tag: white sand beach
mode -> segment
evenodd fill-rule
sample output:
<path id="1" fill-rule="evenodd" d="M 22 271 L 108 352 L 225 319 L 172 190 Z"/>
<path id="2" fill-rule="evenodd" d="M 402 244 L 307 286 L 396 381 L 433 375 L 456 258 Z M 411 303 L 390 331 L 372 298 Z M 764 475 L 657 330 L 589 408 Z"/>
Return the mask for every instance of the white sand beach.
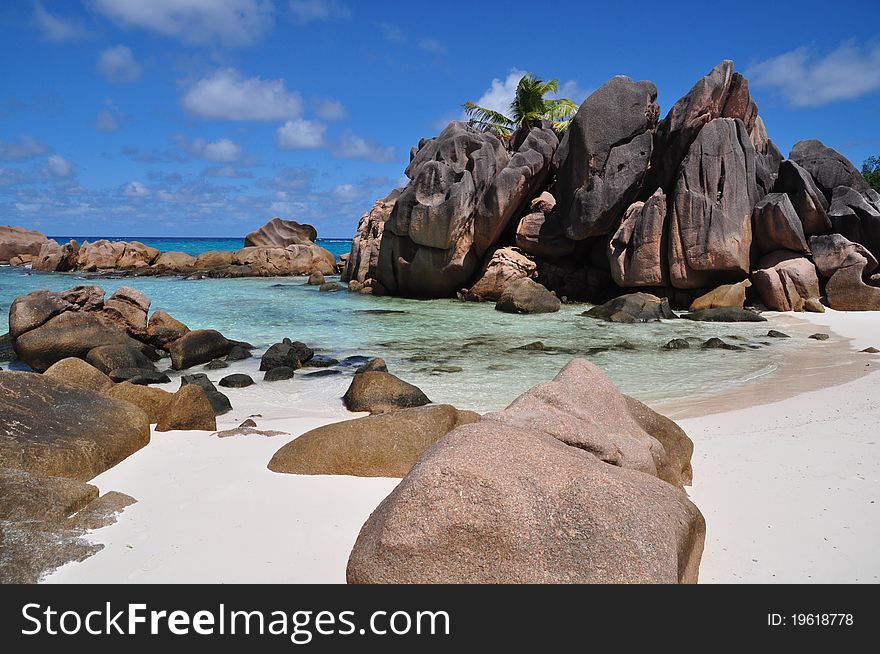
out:
<path id="1" fill-rule="evenodd" d="M 799 375 L 796 367 L 748 387 L 748 392 L 718 397 L 681 414 L 709 413 L 698 417 L 676 418 L 695 442 L 695 485 L 688 491 L 707 519 L 708 533 L 701 569 L 701 582 L 878 582 L 880 565 L 874 554 L 880 542 L 880 440 L 877 427 L 880 422 L 880 355 L 857 352 L 880 342 L 877 314 L 830 312 L 800 315 L 790 323 L 801 336 L 820 330 L 832 335 L 816 348 L 828 348 L 840 365 L 825 370 L 813 361 L 810 374 Z M 106 547 L 84 562 L 67 564 L 46 578 L 45 582 L 224 582 L 344 582 L 346 561 L 358 531 L 372 510 L 398 484 L 396 479 L 281 475 L 265 469 L 270 456 L 286 442 L 316 426 L 352 417 L 340 404 L 316 400 L 314 410 L 298 410 L 295 418 L 277 407 L 247 405 L 240 390 L 235 412 L 218 420 L 221 430 L 234 426 L 250 413 L 263 413 L 259 427 L 289 432 L 290 436 L 242 436 L 220 439 L 203 432 L 154 433 L 152 443 L 92 481 L 103 492 L 116 489 L 138 499 L 115 523 L 88 536 Z M 823 384 L 838 384 L 804 392 Z"/>

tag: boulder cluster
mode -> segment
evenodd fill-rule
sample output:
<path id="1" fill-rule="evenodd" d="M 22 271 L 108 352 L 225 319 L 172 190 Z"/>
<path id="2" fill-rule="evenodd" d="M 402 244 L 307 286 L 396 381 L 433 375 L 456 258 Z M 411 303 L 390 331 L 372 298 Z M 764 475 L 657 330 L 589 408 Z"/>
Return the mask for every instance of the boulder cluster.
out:
<path id="1" fill-rule="evenodd" d="M 374 293 L 420 297 L 461 297 L 469 300 L 496 301 L 513 281 L 532 278 L 561 298 L 601 303 L 633 288 L 670 299 L 674 306 L 685 306 L 719 286 L 752 280 L 750 293 L 769 309 L 782 311 L 823 310 L 818 298 L 824 293 L 830 306 L 839 309 L 880 309 L 877 264 L 880 253 L 880 196 L 845 157 L 815 139 L 797 142 L 786 159 L 769 138 L 746 79 L 724 60 L 703 78 L 661 119 L 653 83 L 616 76 L 585 100 L 562 136 L 547 121 L 520 128 L 509 138 L 480 131 L 464 122 L 453 122 L 437 137 L 420 141 L 405 172 L 410 182 L 379 201 L 360 220 L 342 279 Z"/>
<path id="2" fill-rule="evenodd" d="M 61 245 L 37 232 L 27 232 L 20 228 L 0 227 L 0 262 L 19 266 L 30 265 L 33 270 L 48 272 L 120 272 L 131 275 L 170 275 L 222 277 L 257 277 L 295 275 L 308 275 L 312 273 L 336 274 L 336 261 L 332 253 L 314 243 L 317 233 L 313 226 L 274 218 L 258 230 L 246 236 L 243 248 L 237 251 L 210 251 L 194 256 L 181 252 L 164 252 L 137 241 L 130 242 L 101 240 L 79 244 L 76 240 Z"/>

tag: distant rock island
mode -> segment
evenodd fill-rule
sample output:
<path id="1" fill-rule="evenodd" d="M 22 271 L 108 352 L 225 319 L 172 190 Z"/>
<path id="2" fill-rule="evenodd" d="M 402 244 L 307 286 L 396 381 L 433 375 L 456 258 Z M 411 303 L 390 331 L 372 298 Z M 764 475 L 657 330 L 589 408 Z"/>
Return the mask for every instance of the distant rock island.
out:
<path id="1" fill-rule="evenodd" d="M 661 121 L 655 84 L 617 75 L 582 102 L 568 130 L 560 134 L 549 121 L 539 121 L 506 137 L 481 130 L 466 122 L 453 122 L 437 137 L 420 141 L 405 172 L 411 182 L 381 199 L 360 220 L 342 278 L 373 293 L 426 298 L 456 296 L 471 300 L 497 300 L 512 281 L 531 277 L 561 298 L 600 303 L 635 289 L 668 298 L 674 306 L 685 307 L 717 287 L 751 280 L 750 294 L 770 310 L 823 311 L 822 294 L 833 309 L 880 310 L 880 276 L 874 275 L 880 250 L 880 197 L 848 159 L 815 139 L 797 142 L 786 159 L 769 137 L 745 78 L 723 60 L 672 107 Z"/>

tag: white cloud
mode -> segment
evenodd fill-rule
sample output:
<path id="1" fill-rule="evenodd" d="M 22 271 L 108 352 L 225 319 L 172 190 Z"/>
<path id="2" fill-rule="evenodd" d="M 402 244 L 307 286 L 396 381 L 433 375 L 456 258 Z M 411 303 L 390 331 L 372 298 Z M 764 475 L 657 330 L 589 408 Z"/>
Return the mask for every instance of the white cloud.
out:
<path id="1" fill-rule="evenodd" d="M 46 40 L 57 42 L 68 42 L 81 40 L 91 36 L 82 24 L 73 20 L 65 19 L 46 10 L 41 2 L 37 2 L 34 6 L 34 18 L 37 26 Z"/>
<path id="2" fill-rule="evenodd" d="M 150 190 L 138 181 L 132 181 L 123 187 L 122 193 L 127 197 L 136 198 L 144 198 L 150 195 Z"/>
<path id="3" fill-rule="evenodd" d="M 50 175 L 59 179 L 65 179 L 70 177 L 73 173 L 73 168 L 72 164 L 59 154 L 51 154 L 47 160 L 47 168 Z"/>
<path id="4" fill-rule="evenodd" d="M 324 146 L 324 135 L 326 131 L 326 126 L 319 122 L 301 119 L 288 121 L 276 131 L 275 143 L 279 150 L 287 150 L 320 148 Z"/>
<path id="5" fill-rule="evenodd" d="M 130 82 L 135 80 L 141 75 L 141 67 L 136 61 L 130 48 L 123 45 L 118 45 L 101 51 L 96 67 L 97 71 L 110 82 Z"/>
<path id="6" fill-rule="evenodd" d="M 360 197 L 364 194 L 364 189 L 358 187 L 352 184 L 347 183 L 345 184 L 341 184 L 335 187 L 332 191 L 332 195 L 336 198 L 342 201 L 352 201 Z"/>
<path id="7" fill-rule="evenodd" d="M 203 159 L 219 163 L 229 163 L 234 162 L 240 159 L 242 155 L 242 151 L 239 145 L 227 138 L 223 138 L 216 141 L 208 141 L 202 138 L 198 138 L 194 140 L 189 148 L 193 155 Z"/>
<path id="8" fill-rule="evenodd" d="M 330 98 L 318 98 L 313 101 L 313 108 L 316 115 L 320 118 L 327 121 L 337 121 L 346 118 L 346 112 L 344 106 L 340 101 Z"/>
<path id="9" fill-rule="evenodd" d="M 0 160 L 11 161 L 22 161 L 48 153 L 51 149 L 46 145 L 26 134 L 22 134 L 13 142 L 6 142 L 0 139 Z"/>
<path id="10" fill-rule="evenodd" d="M 233 179 L 237 179 L 252 178 L 251 174 L 247 172 L 230 165 L 224 165 L 220 166 L 211 166 L 206 168 L 202 173 L 203 176 L 228 178 Z"/>
<path id="11" fill-rule="evenodd" d="M 192 114 L 206 118 L 251 121 L 270 121 L 298 118 L 302 112 L 302 100 L 298 92 L 286 90 L 284 79 L 264 80 L 258 77 L 245 78 L 236 69 L 229 68 L 218 71 L 212 76 L 199 80 L 182 98 L 183 107 Z"/>
<path id="12" fill-rule="evenodd" d="M 315 21 L 325 20 L 350 18 L 352 14 L 351 8 L 346 4 L 338 0 L 289 0 L 288 5 L 295 24 L 304 24 Z"/>
<path id="13" fill-rule="evenodd" d="M 274 3 L 270 0 L 91 0 L 91 5 L 99 12 L 125 27 L 137 27 L 180 39 L 188 43 L 213 44 L 218 41 L 225 46 L 242 46 L 252 44 L 273 26 Z"/>
<path id="14" fill-rule="evenodd" d="M 117 131 L 119 128 L 119 123 L 115 115 L 109 109 L 100 109 L 96 117 L 95 124 L 96 129 L 102 132 L 109 133 Z"/>
<path id="15" fill-rule="evenodd" d="M 515 97 L 517 85 L 526 72 L 513 67 L 504 80 L 497 78 L 493 79 L 488 89 L 474 103 L 478 105 L 505 114 L 509 113 L 509 108 Z"/>
<path id="16" fill-rule="evenodd" d="M 880 42 L 861 49 L 854 41 L 847 41 L 824 56 L 818 56 L 812 47 L 804 47 L 755 63 L 745 73 L 754 87 L 771 89 L 780 93 L 791 107 L 812 107 L 855 98 L 880 90 Z"/>
<path id="17" fill-rule="evenodd" d="M 385 163 L 393 160 L 394 154 L 393 146 L 384 146 L 371 139 L 364 138 L 347 130 L 342 136 L 339 142 L 334 149 L 334 155 L 340 158 L 351 159 L 359 159 L 382 163 Z"/>

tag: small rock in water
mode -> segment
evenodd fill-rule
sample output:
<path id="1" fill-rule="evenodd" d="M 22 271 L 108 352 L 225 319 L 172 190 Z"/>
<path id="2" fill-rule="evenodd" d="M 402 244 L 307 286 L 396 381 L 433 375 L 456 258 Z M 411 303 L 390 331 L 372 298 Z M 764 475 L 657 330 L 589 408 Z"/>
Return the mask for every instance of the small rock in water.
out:
<path id="1" fill-rule="evenodd" d="M 400 310 L 376 309 L 371 309 L 369 310 L 357 310 L 353 312 L 355 313 L 369 315 L 406 315 L 408 312 Z"/>
<path id="2" fill-rule="evenodd" d="M 313 357 L 303 364 L 303 367 L 324 368 L 330 367 L 339 364 L 338 360 L 329 356 L 319 355 L 314 355 Z"/>
<path id="3" fill-rule="evenodd" d="M 767 336 L 773 338 L 790 338 L 790 336 L 782 332 L 772 329 L 768 331 Z"/>
<path id="4" fill-rule="evenodd" d="M 313 271 L 310 275 L 306 284 L 311 285 L 322 286 L 325 282 L 325 278 L 323 274 L 319 271 Z"/>
<path id="5" fill-rule="evenodd" d="M 619 349 L 628 350 L 636 350 L 637 346 L 627 340 L 623 341 L 615 346 Z"/>
<path id="6" fill-rule="evenodd" d="M 355 374 L 359 374 L 367 372 L 388 372 L 387 366 L 385 360 L 382 358 L 374 358 L 367 361 L 356 369 Z"/>
<path id="7" fill-rule="evenodd" d="M 257 426 L 256 422 L 252 419 L 248 418 L 239 425 L 239 427 L 249 427 L 256 428 Z"/>
<path id="8" fill-rule="evenodd" d="M 704 349 L 714 349 L 737 350 L 743 350 L 743 347 L 726 343 L 719 338 L 713 337 L 704 342 L 701 347 Z"/>
<path id="9" fill-rule="evenodd" d="M 687 340 L 681 338 L 677 338 L 669 341 L 663 347 L 670 350 L 677 349 L 689 349 L 690 345 Z"/>
<path id="10" fill-rule="evenodd" d="M 811 335 L 807 338 L 813 339 L 819 341 L 824 341 L 829 339 L 829 335 L 826 333 L 816 333 Z"/>
<path id="11" fill-rule="evenodd" d="M 432 368 L 431 373 L 455 373 L 462 372 L 463 368 L 456 366 L 439 366 Z"/>
<path id="12" fill-rule="evenodd" d="M 521 350 L 542 351 L 547 349 L 543 342 L 539 341 L 534 341 L 534 342 L 515 348 Z"/>
<path id="13" fill-rule="evenodd" d="M 223 387 L 232 388 L 244 388 L 253 385 L 254 383 L 253 379 L 249 376 L 245 374 L 233 374 L 225 377 L 220 380 L 219 385 Z"/>
<path id="14" fill-rule="evenodd" d="M 880 353 L 880 349 L 872 346 L 861 350 L 861 352 L 866 353 Z"/>
<path id="15" fill-rule="evenodd" d="M 204 369 L 213 370 L 226 368 L 230 365 L 228 363 L 220 359 L 216 359 L 203 366 L 206 368 Z"/>
<path id="16" fill-rule="evenodd" d="M 285 366 L 279 366 L 267 371 L 264 376 L 264 381 L 271 382 L 292 379 L 294 376 L 295 372 L 293 368 Z"/>
<path id="17" fill-rule="evenodd" d="M 339 283 L 335 282 L 326 282 L 328 283 L 321 284 L 319 288 L 319 292 L 334 292 L 338 291 L 342 289 L 342 287 Z"/>
<path id="18" fill-rule="evenodd" d="M 241 345 L 234 345 L 231 349 L 226 358 L 227 362 L 247 359 L 252 357 L 252 354 L 249 349 Z"/>
<path id="19" fill-rule="evenodd" d="M 302 376 L 313 378 L 330 376 L 337 375 L 341 374 L 341 371 L 337 369 L 327 368 L 308 373 Z"/>

